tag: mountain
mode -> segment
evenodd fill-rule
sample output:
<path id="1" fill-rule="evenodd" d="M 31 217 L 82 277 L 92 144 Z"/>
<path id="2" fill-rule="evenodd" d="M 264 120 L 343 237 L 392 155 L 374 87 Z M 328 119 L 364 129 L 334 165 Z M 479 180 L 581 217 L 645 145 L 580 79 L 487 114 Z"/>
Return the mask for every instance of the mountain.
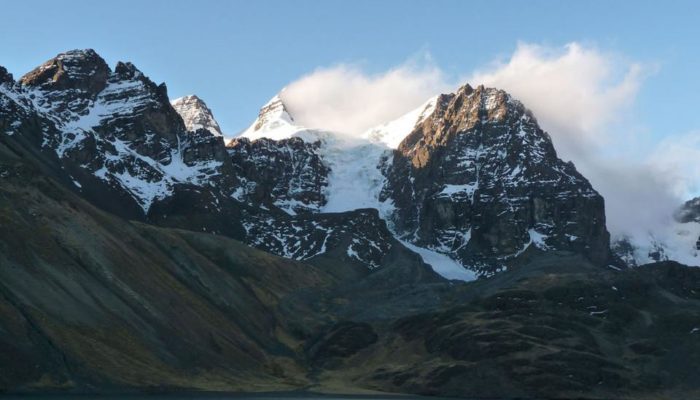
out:
<path id="1" fill-rule="evenodd" d="M 609 235 L 606 229 L 603 199 L 573 165 L 558 158 L 548 135 L 540 129 L 534 117 L 523 105 L 503 91 L 481 87 L 474 89 L 467 85 L 452 94 L 438 96 L 398 119 L 369 130 L 358 137 L 306 128 L 297 123 L 283 102 L 283 93 L 276 96 L 262 108 L 257 120 L 240 136 L 258 142 L 283 144 L 296 138 L 306 142 L 312 152 L 330 168 L 309 168 L 304 174 L 315 177 L 305 181 L 317 182 L 313 207 L 304 200 L 297 199 L 295 204 L 311 211 L 343 211 L 365 207 L 376 208 L 395 236 L 409 246 L 440 255 L 479 274 L 489 275 L 517 265 L 519 256 L 527 251 L 565 250 L 585 255 L 598 265 L 615 263 L 609 251 Z M 239 146 L 235 139 L 229 146 Z"/>
<path id="2" fill-rule="evenodd" d="M 62 52 L 18 80 L 0 67 L 0 383 L 0 391 L 105 392 L 202 390 L 213 391 L 274 391 L 305 390 L 350 393 L 370 391 L 464 397 L 583 398 L 697 397 L 700 389 L 696 365 L 700 364 L 700 270 L 668 261 L 628 270 L 608 241 L 603 200 L 573 165 L 559 159 L 550 139 L 524 105 L 499 89 L 467 86 L 431 99 L 402 117 L 355 135 L 306 127 L 289 112 L 283 91 L 264 106 L 248 131 L 228 143 L 212 129 L 190 124 L 193 110 L 207 114 L 196 100 L 184 109 L 171 104 L 165 84 L 156 84 L 129 62 L 118 62 L 113 69 L 92 49 Z"/>
<path id="3" fill-rule="evenodd" d="M 182 118 L 188 131 L 196 131 L 200 129 L 205 129 L 215 136 L 224 136 L 211 111 L 202 99 L 194 95 L 189 95 L 173 100 L 171 103 L 173 107 Z"/>
<path id="4" fill-rule="evenodd" d="M 179 115 L 170 105 L 164 84 L 156 85 L 130 63 L 118 63 L 113 72 L 93 50 L 64 52 L 22 77 L 17 84 L 5 84 L 3 93 L 13 104 L 41 125 L 41 135 L 35 139 L 41 141 L 41 149 L 51 149 L 74 184 L 93 201 L 109 210 L 131 217 L 137 217 L 146 214 L 155 202 L 172 196 L 178 186 L 197 186 L 208 185 L 222 178 L 226 155 L 221 138 L 212 137 L 206 132 L 188 133 Z"/>
<path id="5" fill-rule="evenodd" d="M 431 113 L 423 118 L 402 141 L 385 168 L 388 180 L 380 199 L 390 199 L 397 208 L 390 217 L 399 234 L 417 244 L 451 254 L 465 265 L 488 272 L 508 267 L 508 260 L 529 249 L 548 250 L 568 250 L 585 255 L 596 264 L 609 263 L 609 235 L 606 229 L 603 199 L 573 165 L 558 158 L 549 136 L 539 128 L 534 117 L 523 105 L 503 91 L 481 87 L 474 89 L 467 85 L 455 93 L 439 96 Z"/>

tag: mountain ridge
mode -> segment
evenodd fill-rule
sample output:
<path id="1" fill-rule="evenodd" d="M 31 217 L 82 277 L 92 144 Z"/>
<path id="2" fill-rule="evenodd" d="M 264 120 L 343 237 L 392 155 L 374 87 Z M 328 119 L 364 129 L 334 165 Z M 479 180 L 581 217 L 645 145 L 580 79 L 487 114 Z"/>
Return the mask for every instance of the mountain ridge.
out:
<path id="1" fill-rule="evenodd" d="M 630 270 L 607 263 L 612 256 L 599 246 L 606 241 L 603 200 L 573 166 L 558 159 L 550 139 L 527 111 L 501 90 L 466 86 L 409 115 L 412 123 L 387 124 L 379 134 L 356 139 L 315 130 L 281 140 L 239 138 L 228 144 L 207 129 L 189 130 L 170 102 L 165 85 L 157 85 L 127 62 L 105 71 L 89 50 L 50 59 L 25 86 L 0 68 L 0 350 L 0 391 L 51 393 L 314 390 L 353 393 L 369 390 L 390 393 L 496 398 L 584 398 L 697 397 L 700 347 L 694 338 L 700 331 L 700 270 L 665 261 Z M 425 263 L 441 258 L 457 269 L 449 271 Z M 394 149 L 391 145 L 404 129 L 412 129 Z M 448 238 L 452 247 L 437 249 Z M 517 256 L 503 261 L 515 248 Z"/>

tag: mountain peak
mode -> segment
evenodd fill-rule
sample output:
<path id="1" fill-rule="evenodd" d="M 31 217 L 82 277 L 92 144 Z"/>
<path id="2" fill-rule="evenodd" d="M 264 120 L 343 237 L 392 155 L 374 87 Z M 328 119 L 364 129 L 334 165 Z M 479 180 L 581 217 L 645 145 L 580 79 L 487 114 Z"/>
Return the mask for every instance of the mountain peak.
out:
<path id="1" fill-rule="evenodd" d="M 141 77 L 143 75 L 141 71 L 131 62 L 124 62 L 118 61 L 115 67 L 115 74 L 123 79 L 132 79 Z"/>
<path id="2" fill-rule="evenodd" d="M 298 133 L 306 130 L 306 128 L 296 125 L 295 120 L 289 112 L 280 94 L 277 94 L 261 107 L 257 119 L 239 136 L 245 137 L 251 140 L 255 140 L 263 137 L 275 140 L 286 139 Z"/>
<path id="3" fill-rule="evenodd" d="M 202 99 L 195 95 L 187 95 L 174 100 L 170 103 L 182 118 L 186 126 L 189 131 L 195 131 L 199 129 L 206 129 L 215 136 L 224 136 L 218 123 L 215 119 L 211 111 Z"/>
<path id="4" fill-rule="evenodd" d="M 25 86 L 61 90 L 73 88 L 89 92 L 97 92 L 103 89 L 111 71 L 106 62 L 92 49 L 72 50 L 59 54 L 28 73 L 20 79 L 20 83 Z"/>
<path id="5" fill-rule="evenodd" d="M 13 75 L 7 71 L 7 69 L 1 66 L 0 67 L 0 84 L 7 83 L 12 83 L 14 82 Z"/>
<path id="6" fill-rule="evenodd" d="M 279 94 L 277 94 L 264 105 L 259 112 L 257 124 L 255 124 L 256 130 L 261 129 L 265 124 L 277 119 L 282 119 L 291 123 L 294 122 L 294 118 L 290 114 L 285 104 Z"/>

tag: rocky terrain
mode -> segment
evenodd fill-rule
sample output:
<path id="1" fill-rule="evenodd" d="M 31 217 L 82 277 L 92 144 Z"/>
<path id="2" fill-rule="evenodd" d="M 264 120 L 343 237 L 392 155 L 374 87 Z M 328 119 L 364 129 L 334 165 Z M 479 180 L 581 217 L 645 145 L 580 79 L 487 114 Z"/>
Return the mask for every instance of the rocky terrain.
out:
<path id="1" fill-rule="evenodd" d="M 559 160 L 549 137 L 524 105 L 498 89 L 464 86 L 454 93 L 437 96 L 411 113 L 352 138 L 299 125 L 278 95 L 270 101 L 243 135 L 226 143 L 210 109 L 194 95 L 171 102 L 164 84 L 156 84 L 130 63 L 117 63 L 113 70 L 92 50 L 74 50 L 59 55 L 17 80 L 0 67 L 0 391 L 61 391 L 78 392 L 204 390 L 209 391 L 253 391 L 304 390 L 353 393 L 367 391 L 484 398 L 691 398 L 700 394 L 700 270 L 667 261 L 638 267 L 633 249 L 611 241 L 605 225 L 604 200 L 572 164 Z M 694 223 L 691 201 L 678 216 L 682 223 Z M 481 277 L 471 282 L 448 280 L 455 276 Z"/>

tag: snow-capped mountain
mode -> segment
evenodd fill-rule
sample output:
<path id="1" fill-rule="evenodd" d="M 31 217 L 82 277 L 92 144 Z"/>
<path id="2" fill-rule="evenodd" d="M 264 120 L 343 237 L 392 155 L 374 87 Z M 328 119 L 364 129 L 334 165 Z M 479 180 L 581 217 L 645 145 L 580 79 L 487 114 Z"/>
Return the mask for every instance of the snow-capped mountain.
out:
<path id="1" fill-rule="evenodd" d="M 296 124 L 293 117 L 289 113 L 280 96 L 276 95 L 265 104 L 261 108 L 258 116 L 254 122 L 243 132 L 238 136 L 253 140 L 264 138 L 275 140 L 280 140 L 303 135 L 309 131 L 309 130 Z M 306 139 L 313 140 L 313 132 L 309 132 L 312 136 Z"/>
<path id="2" fill-rule="evenodd" d="M 313 151 L 313 147 L 300 139 L 292 139 L 288 142 L 262 141 L 225 147 L 223 139 L 206 129 L 188 131 L 181 117 L 170 103 L 164 84 L 156 85 L 130 63 L 118 63 L 113 71 L 93 50 L 77 50 L 58 55 L 16 82 L 3 69 L 0 101 L 3 105 L 0 124 L 6 137 L 22 141 L 31 140 L 50 165 L 53 173 L 94 204 L 123 217 L 144 220 L 156 224 L 226 235 L 280 255 L 301 259 L 332 254 L 372 269 L 412 254 L 386 233 L 384 221 L 370 211 L 355 211 L 334 216 L 304 213 L 306 208 L 317 212 L 325 203 L 322 194 L 328 169 Z"/>
<path id="3" fill-rule="evenodd" d="M 195 95 L 189 95 L 173 100 L 171 103 L 173 107 L 183 119 L 183 120 L 188 131 L 196 131 L 200 129 L 206 129 L 215 136 L 223 136 L 222 132 L 210 109 L 209 109 L 204 101 Z"/>
<path id="4" fill-rule="evenodd" d="M 535 119 L 521 104 L 502 91 L 465 86 L 455 93 L 436 97 L 400 118 L 369 130 L 357 138 L 338 133 L 311 130 L 299 125 L 286 108 L 280 95 L 263 107 L 258 118 L 242 136 L 253 139 L 262 137 L 281 138 L 299 137 L 307 141 L 318 141 L 315 149 L 320 159 L 329 167 L 325 189 L 325 204 L 319 211 L 336 212 L 362 208 L 376 208 L 397 238 L 417 249 L 447 256 L 452 262 L 486 274 L 505 268 L 516 258 L 530 248 L 541 250 L 566 250 L 584 253 L 599 263 L 609 262 L 608 241 L 602 199 L 572 165 L 558 159 L 548 135 L 539 128 Z"/>
<path id="5" fill-rule="evenodd" d="M 422 120 L 401 143 L 387 169 L 388 183 L 382 194 L 382 199 L 391 199 L 397 208 L 392 217 L 397 232 L 414 243 L 451 254 L 466 265 L 478 266 L 484 263 L 487 271 L 500 262 L 508 267 L 508 260 L 529 249 L 570 251 L 585 254 L 597 264 L 609 261 L 609 236 L 606 229 L 603 199 L 577 171 L 573 165 L 558 158 L 549 136 L 540 129 L 533 115 L 519 102 L 501 90 L 479 87 L 475 89 L 466 85 L 453 94 L 440 95 L 432 114 Z"/>
<path id="6" fill-rule="evenodd" d="M 355 136 L 303 126 L 290 112 L 281 93 L 262 107 L 256 120 L 238 137 L 225 144 L 218 124 L 202 100 L 192 95 L 170 102 L 165 84 L 156 85 L 132 64 L 119 62 L 112 70 L 93 50 L 78 50 L 60 54 L 16 81 L 5 71 L 0 69 L 0 126 L 7 137 L 30 142 L 46 157 L 55 175 L 97 206 L 124 217 L 163 225 L 229 236 L 278 255 L 303 260 L 318 260 L 334 256 L 374 270 L 419 255 L 445 277 L 468 279 L 514 267 L 531 254 L 554 251 L 580 254 L 598 266 L 614 264 L 620 259 L 611 254 L 602 198 L 574 166 L 559 159 L 549 138 L 526 107 L 501 90 L 466 85 L 453 93 L 435 96 L 407 114 Z"/>
<path id="7" fill-rule="evenodd" d="M 165 86 L 153 83 L 130 63 L 118 63 L 113 71 L 93 50 L 77 50 L 61 54 L 23 76 L 17 84 L 5 84 L 2 94 L 25 113 L 40 121 L 43 133 L 41 140 L 43 149 L 51 149 L 73 176 L 74 184 L 81 189 L 96 178 L 131 198 L 146 214 L 154 202 L 170 197 L 178 185 L 206 186 L 220 177 L 225 151 L 216 149 L 212 143 L 223 139 L 209 138 L 210 134 L 188 133 L 179 116 L 169 104 Z"/>

